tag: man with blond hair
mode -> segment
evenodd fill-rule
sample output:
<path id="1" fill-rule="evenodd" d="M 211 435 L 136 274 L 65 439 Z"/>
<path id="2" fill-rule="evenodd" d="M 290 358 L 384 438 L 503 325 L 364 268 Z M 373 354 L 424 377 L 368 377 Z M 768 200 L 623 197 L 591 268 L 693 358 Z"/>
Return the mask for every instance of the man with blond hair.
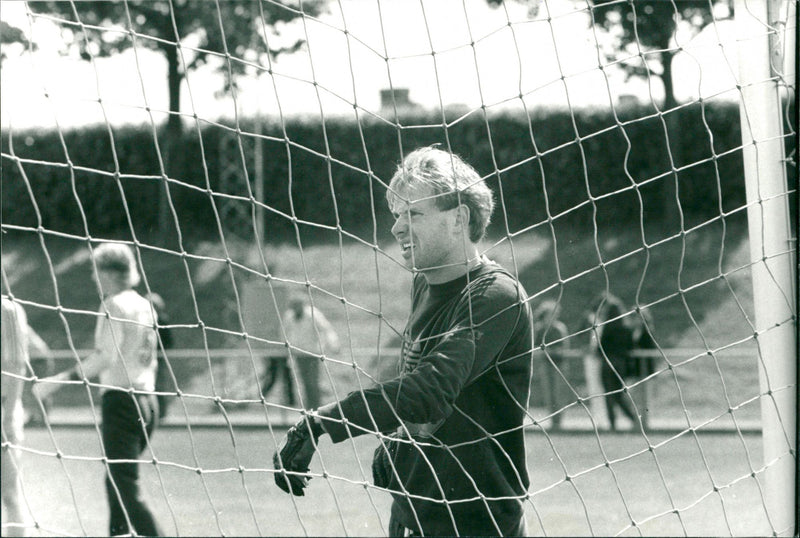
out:
<path id="1" fill-rule="evenodd" d="M 139 474 L 137 460 L 148 444 L 158 421 L 158 404 L 154 394 L 157 363 L 157 318 L 152 304 L 133 289 L 140 281 L 136 259 L 130 247 L 121 243 L 104 243 L 93 250 L 92 259 L 101 300 L 94 337 L 94 351 L 90 356 L 80 361 L 76 368 L 39 381 L 33 390 L 42 398 L 63 386 L 65 381 L 83 381 L 99 376 L 102 395 L 102 438 L 105 455 L 108 459 L 108 474 L 106 478 L 106 492 L 110 510 L 109 535 L 129 534 L 133 531 L 142 536 L 157 536 L 161 534 L 153 516 L 141 496 L 138 482 Z"/>
<path id="2" fill-rule="evenodd" d="M 456 156 L 431 146 L 411 152 L 395 172 L 386 195 L 395 222 L 391 230 L 400 246 L 402 258 L 413 274 L 411 314 L 403 334 L 398 376 L 369 389 L 358 391 L 308 414 L 290 430 L 280 450 L 274 456 L 276 484 L 288 493 L 303 495 L 308 482 L 308 466 L 322 434 L 329 434 L 334 443 L 371 432 L 380 440 L 373 464 L 374 483 L 393 495 L 389 535 L 525 535 L 524 505 L 529 485 L 523 426 L 529 393 L 532 352 L 532 330 L 526 293 L 515 277 L 479 253 L 478 245 L 486 230 L 494 205 L 491 190 L 472 167 Z"/>

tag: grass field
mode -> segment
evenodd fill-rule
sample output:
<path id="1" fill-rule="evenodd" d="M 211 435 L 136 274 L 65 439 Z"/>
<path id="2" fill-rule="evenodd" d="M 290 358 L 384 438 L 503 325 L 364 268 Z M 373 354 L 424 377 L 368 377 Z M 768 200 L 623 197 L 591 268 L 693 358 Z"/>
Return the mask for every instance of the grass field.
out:
<path id="1" fill-rule="evenodd" d="M 532 483 L 526 515 L 531 536 L 617 535 L 638 536 L 761 536 L 771 534 L 759 490 L 761 449 L 759 436 L 724 434 L 683 435 L 676 438 L 654 437 L 652 453 L 639 435 L 549 435 L 534 432 L 528 436 L 528 465 Z M 329 478 L 314 477 L 304 498 L 293 498 L 281 492 L 273 483 L 270 460 L 277 439 L 283 432 L 264 430 L 197 429 L 190 434 L 187 430 L 165 429 L 156 433 L 152 448 L 159 465 L 140 464 L 147 498 L 166 534 L 186 536 L 305 536 L 385 536 L 390 500 L 389 495 L 371 486 L 370 463 L 375 441 L 368 436 L 334 445 L 323 439 L 319 454 L 312 464 L 312 471 L 321 475 L 324 466 Z M 32 513 L 40 528 L 34 536 L 107 534 L 107 510 L 104 497 L 103 470 L 97 433 L 90 429 L 55 428 L 52 439 L 46 429 L 30 429 L 26 432 L 23 486 Z M 56 445 L 65 457 L 59 460 L 52 455 Z"/>

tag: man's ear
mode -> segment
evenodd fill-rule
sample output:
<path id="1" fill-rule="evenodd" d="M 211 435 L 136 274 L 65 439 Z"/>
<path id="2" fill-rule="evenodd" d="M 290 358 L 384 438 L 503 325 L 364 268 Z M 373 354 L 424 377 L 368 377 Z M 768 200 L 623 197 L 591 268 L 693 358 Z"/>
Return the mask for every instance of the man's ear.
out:
<path id="1" fill-rule="evenodd" d="M 457 231 L 460 233 L 465 232 L 469 235 L 470 212 L 470 208 L 463 204 L 462 204 L 457 207 L 456 213 L 456 217 Z"/>

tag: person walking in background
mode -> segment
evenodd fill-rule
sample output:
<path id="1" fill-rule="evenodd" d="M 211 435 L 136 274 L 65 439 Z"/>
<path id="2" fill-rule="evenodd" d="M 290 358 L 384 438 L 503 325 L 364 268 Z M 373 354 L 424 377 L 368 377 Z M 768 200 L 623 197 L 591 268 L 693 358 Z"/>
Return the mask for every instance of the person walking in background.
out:
<path id="1" fill-rule="evenodd" d="M 565 400 L 565 392 L 568 388 L 562 376 L 566 376 L 564 369 L 567 363 L 563 355 L 564 350 L 569 349 L 568 330 L 566 324 L 560 320 L 561 307 L 556 301 L 546 300 L 539 304 L 533 311 L 533 322 L 536 329 L 536 349 L 541 350 L 541 356 L 547 374 L 540 385 L 543 389 L 552 417 L 552 426 L 557 429 L 561 427 L 563 412 L 558 412 Z"/>
<path id="2" fill-rule="evenodd" d="M 650 311 L 642 309 L 639 316 L 635 321 L 635 326 L 633 330 L 634 351 L 651 352 L 659 349 L 653 336 L 654 322 Z M 658 358 L 654 355 L 650 354 L 631 358 L 631 363 L 628 369 L 628 373 L 634 377 L 640 379 L 649 376 L 655 372 L 655 365 Z"/>
<path id="3" fill-rule="evenodd" d="M 296 401 L 293 378 L 289 365 L 289 358 L 285 355 L 266 355 L 266 360 L 264 378 L 261 388 L 261 394 L 265 397 L 271 392 L 279 378 L 284 380 L 284 391 L 286 402 L 289 407 L 295 407 Z"/>
<path id="4" fill-rule="evenodd" d="M 604 313 L 604 323 L 600 331 L 599 348 L 602 360 L 601 365 L 601 377 L 610 429 L 616 431 L 616 410 L 618 409 L 636 425 L 639 421 L 633 402 L 628 393 L 623 391 L 624 383 L 634 343 L 633 338 L 633 331 L 623 316 L 625 309 L 621 301 L 610 294 L 605 297 Z"/>
<path id="5" fill-rule="evenodd" d="M 303 387 L 304 394 L 301 398 L 302 407 L 306 409 L 316 409 L 320 404 L 320 370 L 322 357 L 337 353 L 339 349 L 339 341 L 337 333 L 320 309 L 309 304 L 305 296 L 298 294 L 290 298 L 288 308 L 282 317 L 282 321 L 287 343 L 292 347 L 289 353 L 288 361 Z"/>
<path id="6" fill-rule="evenodd" d="M 637 381 L 646 378 L 655 372 L 658 358 L 654 353 L 658 348 L 653 334 L 654 324 L 650 311 L 641 309 L 639 315 L 635 320 L 635 325 L 633 329 L 633 352 L 639 354 L 632 354 L 629 360 L 627 375 Z M 654 388 L 658 385 L 648 380 L 641 384 L 641 392 L 643 400 L 640 409 L 640 415 L 642 426 L 645 430 L 649 429 L 650 402 L 655 397 Z"/>
<path id="7" fill-rule="evenodd" d="M 408 154 L 390 182 L 387 198 L 395 220 L 392 231 L 407 266 L 413 273 L 411 313 L 403 334 L 398 377 L 352 393 L 305 416 L 288 433 L 274 459 L 276 484 L 287 493 L 303 496 L 308 480 L 308 467 L 321 435 L 327 433 L 335 443 L 375 431 L 383 433 L 372 464 L 374 483 L 394 495 L 389 522 L 389 535 L 526 535 L 524 508 L 529 486 L 523 424 L 529 399 L 533 338 L 529 305 L 524 289 L 515 277 L 479 253 L 478 244 L 484 234 L 494 206 L 491 190 L 476 171 L 457 156 L 429 146 Z"/>
<path id="8" fill-rule="evenodd" d="M 3 536 L 26 536 L 26 520 L 23 509 L 23 502 L 19 472 L 20 456 L 19 444 L 23 441 L 24 410 L 22 404 L 22 396 L 24 381 L 20 376 L 24 376 L 29 365 L 27 319 L 23 307 L 4 296 L 2 296 L 2 352 L 1 358 L 2 368 L 2 456 L 0 465 L 2 505 L 4 510 Z"/>
<path id="9" fill-rule="evenodd" d="M 80 361 L 76 368 L 42 380 L 33 387 L 39 397 L 44 397 L 63 386 L 63 382 L 87 380 L 99 375 L 102 394 L 102 444 L 108 461 L 105 485 L 110 512 L 109 535 L 129 534 L 134 531 L 141 536 L 159 536 L 161 533 L 152 514 L 141 496 L 137 460 L 149 442 L 158 422 L 158 403 L 154 394 L 157 363 L 156 355 L 157 339 L 157 316 L 151 303 L 132 289 L 139 283 L 140 278 L 133 251 L 127 245 L 116 243 L 105 243 L 94 249 L 93 258 L 97 282 L 102 297 L 94 335 L 94 351 L 90 356 Z"/>
<path id="10" fill-rule="evenodd" d="M 176 392 L 177 390 L 171 368 L 166 355 L 167 350 L 172 349 L 174 344 L 165 303 L 162 297 L 157 293 L 152 292 L 146 296 L 153 306 L 158 319 L 158 336 L 160 343 L 157 350 L 157 369 L 155 385 L 155 391 L 159 393 Z M 162 420 L 166 417 L 169 405 L 172 403 L 174 396 L 170 394 L 157 394 L 159 414 L 159 419 Z"/>

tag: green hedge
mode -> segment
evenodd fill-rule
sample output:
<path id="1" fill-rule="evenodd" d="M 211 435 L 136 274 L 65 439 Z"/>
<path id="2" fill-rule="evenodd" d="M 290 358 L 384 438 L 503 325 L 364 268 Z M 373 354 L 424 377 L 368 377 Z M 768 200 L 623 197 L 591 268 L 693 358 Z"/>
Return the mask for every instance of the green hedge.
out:
<path id="1" fill-rule="evenodd" d="M 266 120 L 264 151 L 265 203 L 277 212 L 267 211 L 268 239 L 287 239 L 295 234 L 292 220 L 276 213 L 294 214 L 301 220 L 341 228 L 366 238 L 373 237 L 373 211 L 382 237 L 391 219 L 384 203 L 385 188 L 381 185 L 391 177 L 402 151 L 433 143 L 448 145 L 489 178 L 505 216 L 497 212 L 490 233 L 517 231 L 555 217 L 560 225 L 590 228 L 594 217 L 600 225 L 639 224 L 641 213 L 646 222 L 666 221 L 676 228 L 679 222 L 674 187 L 676 183 L 686 227 L 741 206 L 745 199 L 741 159 L 738 108 L 734 105 L 694 104 L 661 116 L 646 108 L 625 109 L 616 120 L 608 111 L 546 111 L 529 117 L 507 113 L 485 117 L 480 111 L 442 128 L 441 116 L 428 113 L 401 118 L 402 128 L 372 119 L 357 123 L 339 119 L 316 120 L 292 119 L 282 126 L 276 120 Z M 138 235 L 157 229 L 161 170 L 152 129 L 143 126 L 113 129 L 102 126 L 64 132 L 63 144 L 57 132 L 34 131 L 13 133 L 13 155 L 33 161 L 21 163 L 32 192 L 32 198 L 13 157 L 3 157 L 3 224 L 38 226 L 34 200 L 45 228 L 84 235 L 84 220 L 91 236 L 129 234 L 128 214 Z M 199 130 L 186 126 L 168 175 L 181 183 L 170 187 L 172 201 L 184 238 L 217 236 L 217 221 L 211 203 L 222 203 L 220 178 L 226 162 L 220 158 L 220 146 L 232 131 L 210 125 Z M 240 140 L 248 162 L 248 175 L 253 179 L 253 136 L 243 135 Z M 233 175 L 243 175 L 237 140 L 233 136 Z M 222 228 L 246 237 L 252 231 L 234 227 L 224 214 Z M 323 238 L 326 234 L 313 226 L 300 225 L 302 233 Z M 3 133 L 3 153 L 10 154 L 8 133 Z M 163 130 L 157 136 L 161 151 L 167 146 Z M 243 132 L 253 132 L 252 122 L 242 125 Z M 247 196 L 244 187 L 230 194 Z M 229 202 L 242 205 L 249 212 L 248 202 Z"/>

